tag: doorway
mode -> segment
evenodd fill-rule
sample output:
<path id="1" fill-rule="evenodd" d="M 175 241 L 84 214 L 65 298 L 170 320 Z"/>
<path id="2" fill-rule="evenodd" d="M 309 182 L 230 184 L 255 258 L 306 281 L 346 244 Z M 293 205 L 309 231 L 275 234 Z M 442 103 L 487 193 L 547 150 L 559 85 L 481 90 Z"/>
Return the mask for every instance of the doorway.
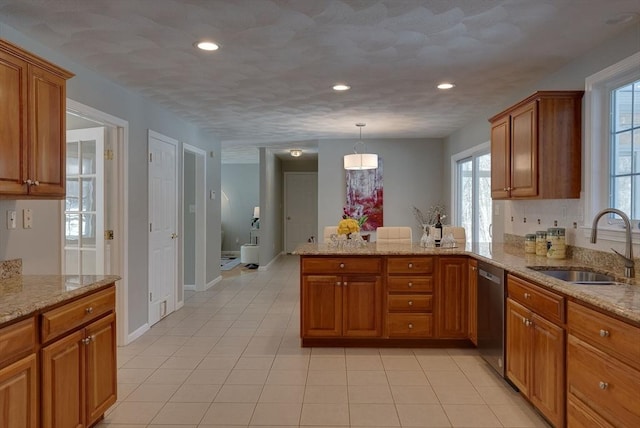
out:
<path id="1" fill-rule="evenodd" d="M 182 207 L 183 229 L 182 233 L 183 239 L 182 261 L 183 271 L 183 290 L 189 290 L 204 291 L 206 287 L 206 176 L 206 152 L 188 144 L 183 144 L 183 196 Z M 178 299 L 178 306 L 182 306 L 182 299 Z"/>
<path id="2" fill-rule="evenodd" d="M 284 172 L 285 202 L 285 251 L 289 253 L 293 252 L 298 244 L 308 241 L 313 236 L 318 243 L 317 230 L 317 209 L 318 205 L 317 194 L 317 172 Z"/>

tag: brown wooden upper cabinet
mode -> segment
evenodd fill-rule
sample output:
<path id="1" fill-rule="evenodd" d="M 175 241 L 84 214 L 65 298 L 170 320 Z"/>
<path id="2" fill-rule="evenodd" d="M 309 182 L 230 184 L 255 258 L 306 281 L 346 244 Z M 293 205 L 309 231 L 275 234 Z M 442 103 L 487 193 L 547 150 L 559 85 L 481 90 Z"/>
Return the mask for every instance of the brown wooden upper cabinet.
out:
<path id="1" fill-rule="evenodd" d="M 74 75 L 0 38 L 0 154 L 0 199 L 25 199 L 29 198 L 60 199 L 65 197 L 65 141 L 66 81 Z"/>
<path id="2" fill-rule="evenodd" d="M 491 126 L 491 191 L 493 199 L 556 199 L 579 198 L 581 183 L 581 112 L 583 91 L 539 91 L 508 109 L 489 119 Z"/>

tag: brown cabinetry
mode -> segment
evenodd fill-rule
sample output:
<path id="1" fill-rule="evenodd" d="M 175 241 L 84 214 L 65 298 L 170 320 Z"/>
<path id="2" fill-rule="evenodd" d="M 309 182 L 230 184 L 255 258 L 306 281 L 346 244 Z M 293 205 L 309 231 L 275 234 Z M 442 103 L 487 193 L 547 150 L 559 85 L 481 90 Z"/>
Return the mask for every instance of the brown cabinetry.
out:
<path id="1" fill-rule="evenodd" d="M 346 258 L 303 258 L 301 262 L 301 301 L 302 306 L 301 325 L 303 338 L 345 338 L 380 337 L 382 333 L 382 260 L 377 258 L 344 257 Z"/>
<path id="2" fill-rule="evenodd" d="M 38 397 L 36 345 L 36 337 L 35 318 L 32 317 L 0 329 L 0 426 L 7 427 L 36 428 L 38 424 Z"/>
<path id="3" fill-rule="evenodd" d="M 564 383 L 565 345 L 564 331 L 561 326 L 549 320 L 559 314 L 559 323 L 564 322 L 564 310 L 556 310 L 564 307 L 564 298 L 514 276 L 508 275 L 507 283 L 508 293 L 506 308 L 506 375 L 553 425 L 559 427 L 564 425 L 565 405 Z"/>
<path id="4" fill-rule="evenodd" d="M 0 153 L 0 198 L 63 198 L 65 194 L 65 131 L 66 79 L 71 78 L 72 74 L 4 40 L 0 40 Z"/>
<path id="5" fill-rule="evenodd" d="M 459 339 L 468 338 L 468 272 L 467 257 L 440 257 L 438 264 L 438 278 L 435 295 L 437 304 L 436 317 L 436 337 L 450 339 Z"/>
<path id="6" fill-rule="evenodd" d="M 433 337 L 433 291 L 435 272 L 435 258 L 422 256 L 402 257 L 389 256 L 386 261 L 387 278 L 386 285 L 386 335 L 391 338 L 428 338 Z"/>
<path id="7" fill-rule="evenodd" d="M 539 91 L 519 103 L 491 118 L 491 182 L 493 199 L 558 199 L 579 197 L 581 181 L 581 107 L 582 91 Z"/>
<path id="8" fill-rule="evenodd" d="M 468 300 L 469 304 L 468 317 L 468 336 L 472 343 L 477 346 L 478 333 L 477 322 L 477 307 L 478 279 L 477 274 L 478 264 L 477 260 L 470 258 L 468 262 L 469 269 L 468 270 Z"/>
<path id="9" fill-rule="evenodd" d="M 569 427 L 604 426 L 640 426 L 640 339 L 640 328 L 636 327 L 574 302 L 568 303 L 567 385 L 567 419 Z"/>

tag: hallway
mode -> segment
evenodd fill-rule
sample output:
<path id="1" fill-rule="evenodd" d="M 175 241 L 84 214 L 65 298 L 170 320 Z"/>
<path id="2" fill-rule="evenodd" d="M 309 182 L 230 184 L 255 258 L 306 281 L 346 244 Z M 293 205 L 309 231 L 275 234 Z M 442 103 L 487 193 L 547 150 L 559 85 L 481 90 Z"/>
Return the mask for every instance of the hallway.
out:
<path id="1" fill-rule="evenodd" d="M 118 402 L 109 411 L 98 427 L 121 428 L 208 428 L 261 426 L 348 427 L 543 427 L 547 426 L 523 399 L 490 371 L 474 350 L 424 349 L 299 348 L 299 283 L 298 256 L 283 256 L 267 271 L 234 269 L 209 291 L 186 293 L 184 307 L 158 323 L 135 342 L 118 350 Z"/>

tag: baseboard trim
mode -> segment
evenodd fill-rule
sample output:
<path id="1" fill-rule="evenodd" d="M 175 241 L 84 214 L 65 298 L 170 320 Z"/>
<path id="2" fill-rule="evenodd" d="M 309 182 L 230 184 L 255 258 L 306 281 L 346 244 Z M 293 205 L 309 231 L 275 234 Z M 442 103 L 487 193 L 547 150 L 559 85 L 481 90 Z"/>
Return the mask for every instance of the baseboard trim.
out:
<path id="1" fill-rule="evenodd" d="M 150 327 L 148 323 L 146 323 L 128 335 L 127 338 L 126 343 L 123 345 L 127 345 L 131 343 L 140 337 L 150 329 Z"/>
<path id="2" fill-rule="evenodd" d="M 261 265 L 258 268 L 259 271 L 266 271 L 285 253 L 281 252 L 278 254 L 266 265 L 265 266 Z"/>
<path id="3" fill-rule="evenodd" d="M 216 284 L 222 281 L 223 277 L 220 275 L 218 277 L 206 284 L 205 289 L 205 291 L 209 289 L 215 285 Z"/>

